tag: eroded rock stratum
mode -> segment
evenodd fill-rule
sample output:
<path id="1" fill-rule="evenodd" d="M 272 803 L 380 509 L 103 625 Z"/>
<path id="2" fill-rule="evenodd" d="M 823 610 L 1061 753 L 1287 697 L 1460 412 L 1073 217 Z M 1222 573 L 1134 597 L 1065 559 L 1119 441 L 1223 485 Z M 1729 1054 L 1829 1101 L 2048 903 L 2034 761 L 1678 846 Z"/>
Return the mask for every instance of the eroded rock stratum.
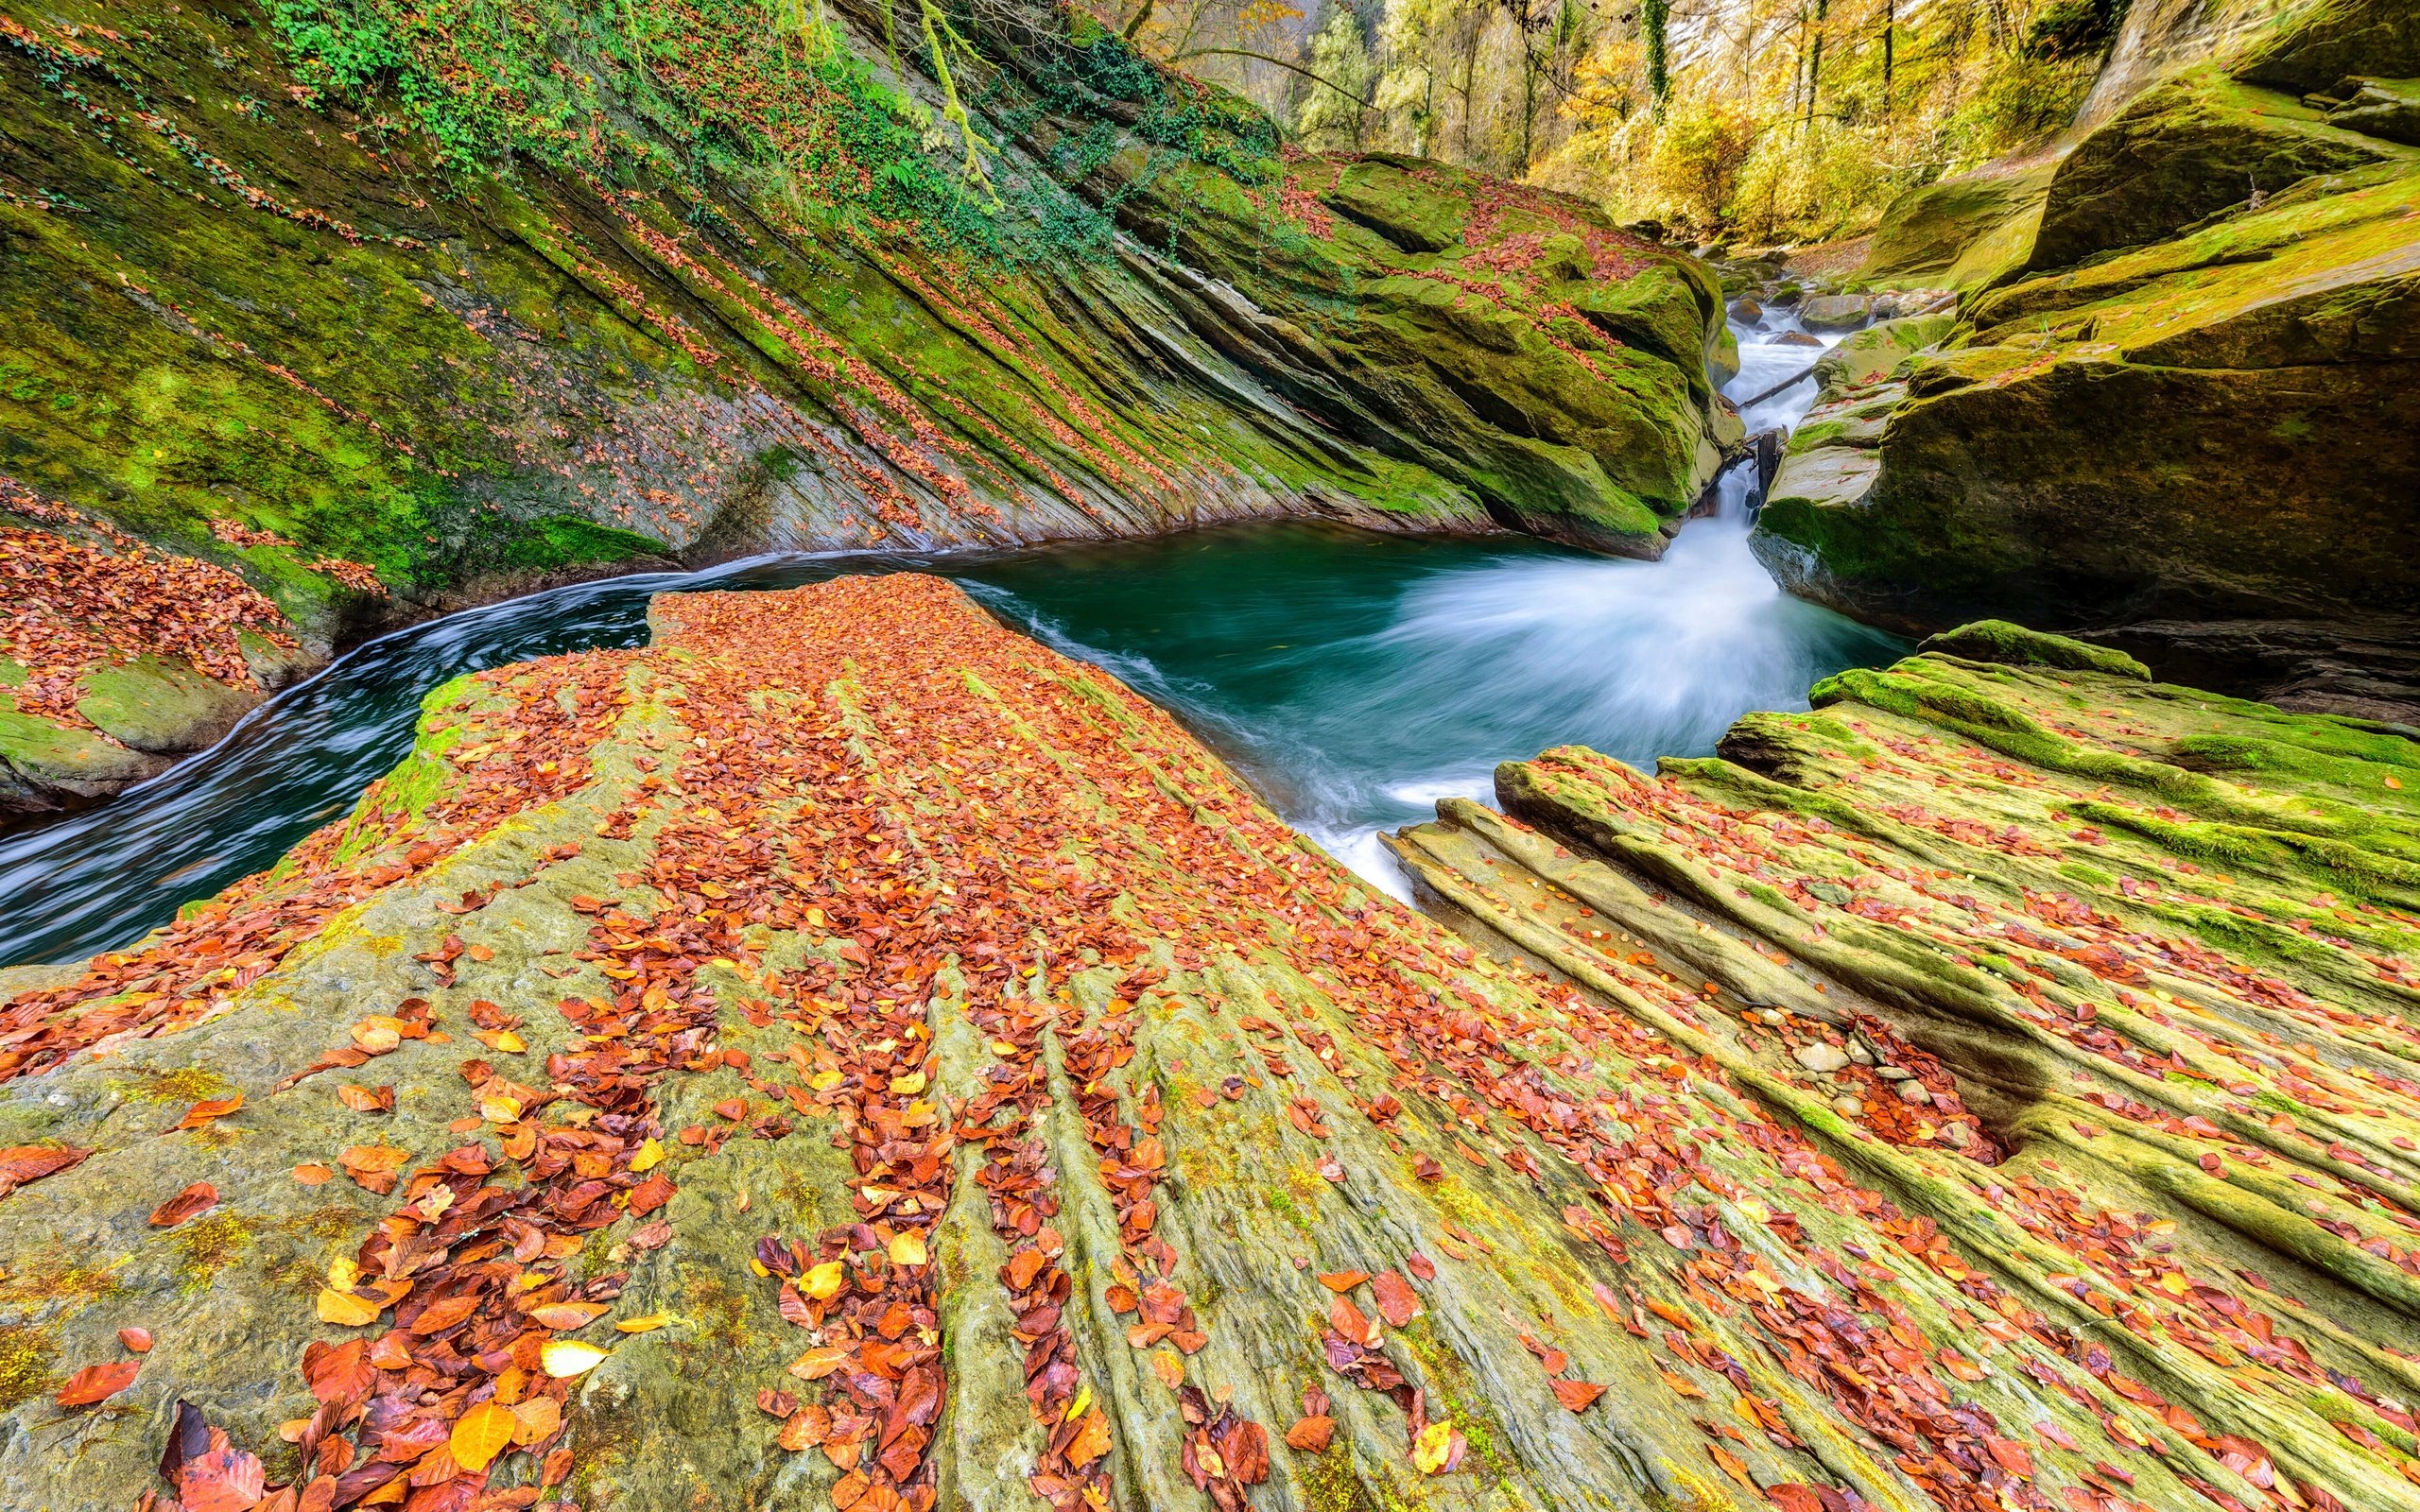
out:
<path id="1" fill-rule="evenodd" d="M 414 754 L 291 857 L 121 954 L 18 975 L 0 1036 L 0 1138 L 14 1188 L 0 1202 L 0 1467 L 13 1505 L 769 1507 L 2381 1508 L 2417 1504 L 2415 1313 L 2412 745 L 2401 733 L 2153 685 L 2116 654 L 1987 626 L 1892 669 L 1826 683 L 1815 713 L 1752 717 L 1713 760 L 1646 777 L 1578 749 L 1505 769 L 1510 818 L 1466 804 L 1402 839 L 1404 860 L 1488 949 L 1372 892 L 1286 829 L 1169 720 L 1106 678 L 1009 633 L 939 580 L 898 575 L 768 594 L 659 598 L 654 646 L 499 668 L 433 695 Z"/>

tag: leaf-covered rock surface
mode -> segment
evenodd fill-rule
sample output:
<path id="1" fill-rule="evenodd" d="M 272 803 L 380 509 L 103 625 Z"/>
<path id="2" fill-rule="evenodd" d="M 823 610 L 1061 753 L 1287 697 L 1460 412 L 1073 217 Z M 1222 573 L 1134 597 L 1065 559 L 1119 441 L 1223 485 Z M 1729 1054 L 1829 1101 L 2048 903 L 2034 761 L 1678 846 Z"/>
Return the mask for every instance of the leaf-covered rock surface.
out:
<path id="1" fill-rule="evenodd" d="M 1084 16 L 1037 4 L 982 8 L 968 35 L 901 47 L 917 17 L 750 0 L 637 0 L 616 7 L 390 0 L 60 3 L 0 13 L 0 526 L 54 531 L 60 508 L 243 582 L 317 655 L 375 625 L 568 576 L 775 547 L 912 549 L 1150 532 L 1226 519 L 1314 513 L 1388 528 L 1481 530 L 1502 525 L 1651 557 L 1738 437 L 1706 383 L 1722 329 L 1716 290 L 1692 264 L 1616 232 L 1592 206 L 1429 163 L 1334 163 L 1281 152 L 1274 126 L 1246 104 L 1163 71 Z M 15 742 L 0 753 L 21 787 L 83 792 L 96 762 Z M 1387 199 L 1440 223 L 1414 250 L 1328 207 Z M 20 700 L 37 743 L 76 745 L 75 725 Z M 47 675 L 12 629 L 0 654 Z"/>
<path id="2" fill-rule="evenodd" d="M 2070 1494 L 2036 1449 L 2032 1484 L 2076 1505 L 2414 1504 L 2411 1333 L 2420 1298 L 2420 1209 L 2414 1204 L 2414 871 L 2420 757 L 2407 731 L 2300 714 L 2154 683 L 2123 654 L 1989 623 L 1940 638 L 1914 660 L 1820 684 L 1812 713 L 1750 715 L 1711 760 L 1668 761 L 1652 778 L 1578 747 L 1498 770 L 1504 816 L 1461 799 L 1397 845 L 1425 891 L 1506 949 L 1627 1008 L 1737 1085 L 1893 1205 L 1874 1214 L 1900 1249 L 1947 1259 L 1965 1319 L 1947 1326 L 1997 1383 L 2030 1378 L 2049 1408 L 2083 1407 L 2120 1446 L 2097 1486 Z M 2036 1371 L 2043 1347 L 2082 1375 Z"/>
<path id="3" fill-rule="evenodd" d="M 1515 949 L 1498 958 L 1379 896 L 1289 833 L 1170 721 L 1104 677 L 1011 634 L 939 580 L 908 576 L 656 601 L 656 644 L 478 673 L 431 696 L 415 754 L 284 864 L 88 966 L 18 972 L 0 1036 L 0 1474 L 26 1507 L 874 1507 L 2342 1508 L 2414 1501 L 2409 855 L 2402 736 L 2153 687 L 2116 654 L 1989 627 L 1893 671 L 1825 687 L 1817 714 L 1752 719 L 1732 743 L 1758 770 L 1703 762 L 1651 781 L 1576 750 L 1505 773 L 1519 822 L 1467 805 L 1403 844 L 1418 875 Z"/>

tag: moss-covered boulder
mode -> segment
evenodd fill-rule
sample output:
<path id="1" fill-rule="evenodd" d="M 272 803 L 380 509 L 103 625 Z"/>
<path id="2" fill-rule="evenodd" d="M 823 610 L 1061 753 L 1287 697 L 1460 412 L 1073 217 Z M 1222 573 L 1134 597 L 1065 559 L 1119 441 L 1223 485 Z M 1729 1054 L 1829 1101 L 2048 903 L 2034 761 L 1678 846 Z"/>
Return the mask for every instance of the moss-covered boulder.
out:
<path id="1" fill-rule="evenodd" d="M 1753 946 L 1474 806 L 1406 856 L 1476 919 L 1487 952 L 1374 895 L 1284 828 L 1174 724 L 1098 672 L 1010 634 L 952 588 L 925 577 L 856 578 L 781 594 L 659 600 L 652 649 L 553 659 L 467 678 L 431 696 L 417 750 L 333 827 L 148 939 L 66 972 L 18 973 L 0 1011 L 0 1462 L 26 1506 L 1423 1508 L 2071 1505 L 2115 1481 L 2157 1512 L 2289 1485 L 2306 1506 L 2393 1506 L 2411 1434 L 2395 790 L 2360 826 L 2163 766 L 2157 817 L 2124 780 L 2154 756 L 1993 777 L 2072 749 L 2091 709 L 2200 760 L 2324 752 L 2326 797 L 2372 790 L 2402 743 L 2325 721 L 2294 724 L 2139 684 L 1921 658 L 1864 707 L 1833 702 L 1806 755 L 1873 788 L 1769 816 L 1712 788 L 1631 782 L 1621 802 L 1662 803 L 1672 876 L 1647 885 L 1720 897 L 1737 886 L 1790 926 Z M 2240 883 L 2157 869 L 2153 836 L 2209 822 Z M 1943 738 L 1909 702 L 2035 712 L 2025 756 L 1961 753 L 2023 727 L 2015 711 Z M 2377 858 L 2332 898 L 2313 897 L 2290 841 Z M 1939 981 L 1958 992 L 1950 1028 L 1906 1006 Z M 2020 810 L 2079 882 L 2003 833 Z M 1767 876 L 1732 868 L 1733 847 L 1788 854 Z"/>
<path id="2" fill-rule="evenodd" d="M 1873 234 L 1867 257 L 1856 275 L 1859 281 L 1888 287 L 1946 287 L 1960 289 L 1987 285 L 2026 261 L 2056 163 L 2048 162 L 2020 165 L 1997 165 L 1909 190 L 1892 202 Z"/>
<path id="3" fill-rule="evenodd" d="M 2065 267 L 2104 251 L 2159 241 L 2220 211 L 2273 195 L 2309 176 L 2360 168 L 2397 156 L 2399 148 L 2331 125 L 2326 115 L 2281 94 L 2239 84 L 2212 68 L 2183 74 L 2145 93 L 2111 122 L 2087 135 L 2059 164 L 2049 183 L 2028 265 L 2034 270 Z"/>
<path id="4" fill-rule="evenodd" d="M 2004 626 L 1971 626 L 1890 671 L 1849 673 L 1816 689 L 1814 713 L 1750 715 L 1723 741 L 1721 759 L 1666 762 L 1652 777 L 1576 747 L 1498 770 L 1504 815 L 1458 799 L 1396 845 L 1426 897 L 1510 954 L 1650 1014 L 1680 1052 L 1796 1120 L 1899 1206 L 1879 1211 L 2074 1328 L 2093 1376 L 2145 1386 L 2194 1430 L 2120 1460 L 2133 1502 L 2155 1507 L 2243 1498 L 2216 1482 L 2169 1492 L 2138 1469 L 2199 1478 L 2174 1456 L 2237 1411 L 2330 1459 L 2377 1435 L 2400 1471 L 2413 1364 L 2399 1343 L 2420 1310 L 2413 1184 L 2413 885 L 2420 880 L 2420 750 L 2405 731 L 2276 711 L 2148 681 L 2100 650 Z M 2404 1504 L 2411 1493 L 2381 1478 L 2361 1493 L 2278 1463 L 2277 1479 L 2318 1505 Z"/>
<path id="5" fill-rule="evenodd" d="M 1124 227 L 1210 278 L 1179 302 L 1203 333 L 1275 389 L 1332 415 L 1357 441 L 1462 488 L 1497 522 L 1553 540 L 1630 556 L 1655 558 L 1711 483 L 1725 451 L 1740 439 L 1736 419 L 1715 404 L 1712 377 L 1725 357 L 1721 290 L 1703 266 L 1614 228 L 1599 209 L 1578 199 L 1420 160 L 1375 154 L 1346 160 L 1300 159 L 1287 163 L 1278 200 L 1299 215 L 1300 243 L 1284 258 L 1269 255 L 1265 214 L 1249 192 L 1218 176 L 1121 157 L 1107 165 Z"/>
<path id="6" fill-rule="evenodd" d="M 1836 467 L 1797 485 L 1787 467 L 1759 520 L 1758 551 L 1796 591 L 1916 631 L 2014 610 L 2076 625 L 2149 618 L 2308 617 L 2411 610 L 2418 591 L 2405 564 L 2420 543 L 2408 500 L 2420 486 L 2410 449 L 2394 440 L 2420 423 L 2410 313 L 2420 275 L 2420 170 L 2400 155 L 2352 173 L 2318 175 L 2187 234 L 1967 297 L 1954 336 L 1911 363 L 1887 408 L 1848 489 Z"/>

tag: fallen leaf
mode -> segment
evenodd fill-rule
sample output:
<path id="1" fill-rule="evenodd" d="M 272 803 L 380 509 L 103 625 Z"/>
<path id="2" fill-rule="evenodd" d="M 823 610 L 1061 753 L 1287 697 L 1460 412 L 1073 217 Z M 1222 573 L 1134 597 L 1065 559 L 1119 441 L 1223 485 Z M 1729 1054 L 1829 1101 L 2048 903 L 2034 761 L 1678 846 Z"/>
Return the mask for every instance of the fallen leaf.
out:
<path id="1" fill-rule="evenodd" d="M 1287 1433 L 1286 1441 L 1292 1449 L 1315 1454 L 1322 1453 L 1330 1444 L 1337 1422 L 1332 1416 L 1321 1415 L 1301 1418 Z"/>
<path id="2" fill-rule="evenodd" d="M 364 1327 L 377 1322 L 383 1310 L 380 1306 L 334 1288 L 322 1288 L 317 1295 L 316 1314 L 320 1321 L 343 1327 Z"/>
<path id="3" fill-rule="evenodd" d="M 174 1127 L 179 1130 L 196 1128 L 237 1111 L 244 1105 L 244 1096 L 239 1093 L 231 1098 L 197 1101 Z"/>
<path id="4" fill-rule="evenodd" d="M 75 1372 L 58 1394 L 57 1400 L 63 1408 L 95 1404 L 125 1389 L 132 1383 L 141 1366 L 141 1361 L 125 1361 L 86 1366 Z"/>
<path id="5" fill-rule="evenodd" d="M 210 1182 L 195 1182 L 162 1204 L 149 1214 L 148 1223 L 154 1227 L 174 1228 L 216 1205 L 218 1200 L 217 1191 Z"/>
<path id="6" fill-rule="evenodd" d="M 609 1350 L 576 1341 L 557 1339 L 546 1342 L 541 1349 L 541 1366 L 549 1376 L 559 1379 L 576 1377 L 585 1373 L 609 1356 Z"/>
<path id="7" fill-rule="evenodd" d="M 1551 1389 L 1562 1405 L 1573 1413 L 1582 1412 L 1601 1396 L 1607 1388 L 1602 1385 L 1582 1381 L 1563 1379 L 1551 1382 Z"/>
<path id="8" fill-rule="evenodd" d="M 493 1460 L 511 1445 L 518 1420 L 513 1411 L 492 1400 L 470 1407 L 455 1422 L 447 1442 L 453 1458 L 463 1469 L 475 1474 L 485 1470 Z"/>

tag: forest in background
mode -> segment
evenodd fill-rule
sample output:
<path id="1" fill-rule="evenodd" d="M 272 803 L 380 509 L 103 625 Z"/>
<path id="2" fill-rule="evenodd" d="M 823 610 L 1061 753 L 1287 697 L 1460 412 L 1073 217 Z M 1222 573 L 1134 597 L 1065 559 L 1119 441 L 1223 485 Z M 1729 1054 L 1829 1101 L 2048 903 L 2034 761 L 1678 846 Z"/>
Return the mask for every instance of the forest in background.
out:
<path id="1" fill-rule="evenodd" d="M 1129 0 L 1100 15 L 1156 57 L 1254 98 L 1312 149 L 1410 152 L 1521 179 L 1603 202 L 1615 215 L 1750 242 L 1821 239 L 1864 231 L 1898 193 L 2047 141 L 2070 121 L 2122 19 L 2128 0 Z"/>

